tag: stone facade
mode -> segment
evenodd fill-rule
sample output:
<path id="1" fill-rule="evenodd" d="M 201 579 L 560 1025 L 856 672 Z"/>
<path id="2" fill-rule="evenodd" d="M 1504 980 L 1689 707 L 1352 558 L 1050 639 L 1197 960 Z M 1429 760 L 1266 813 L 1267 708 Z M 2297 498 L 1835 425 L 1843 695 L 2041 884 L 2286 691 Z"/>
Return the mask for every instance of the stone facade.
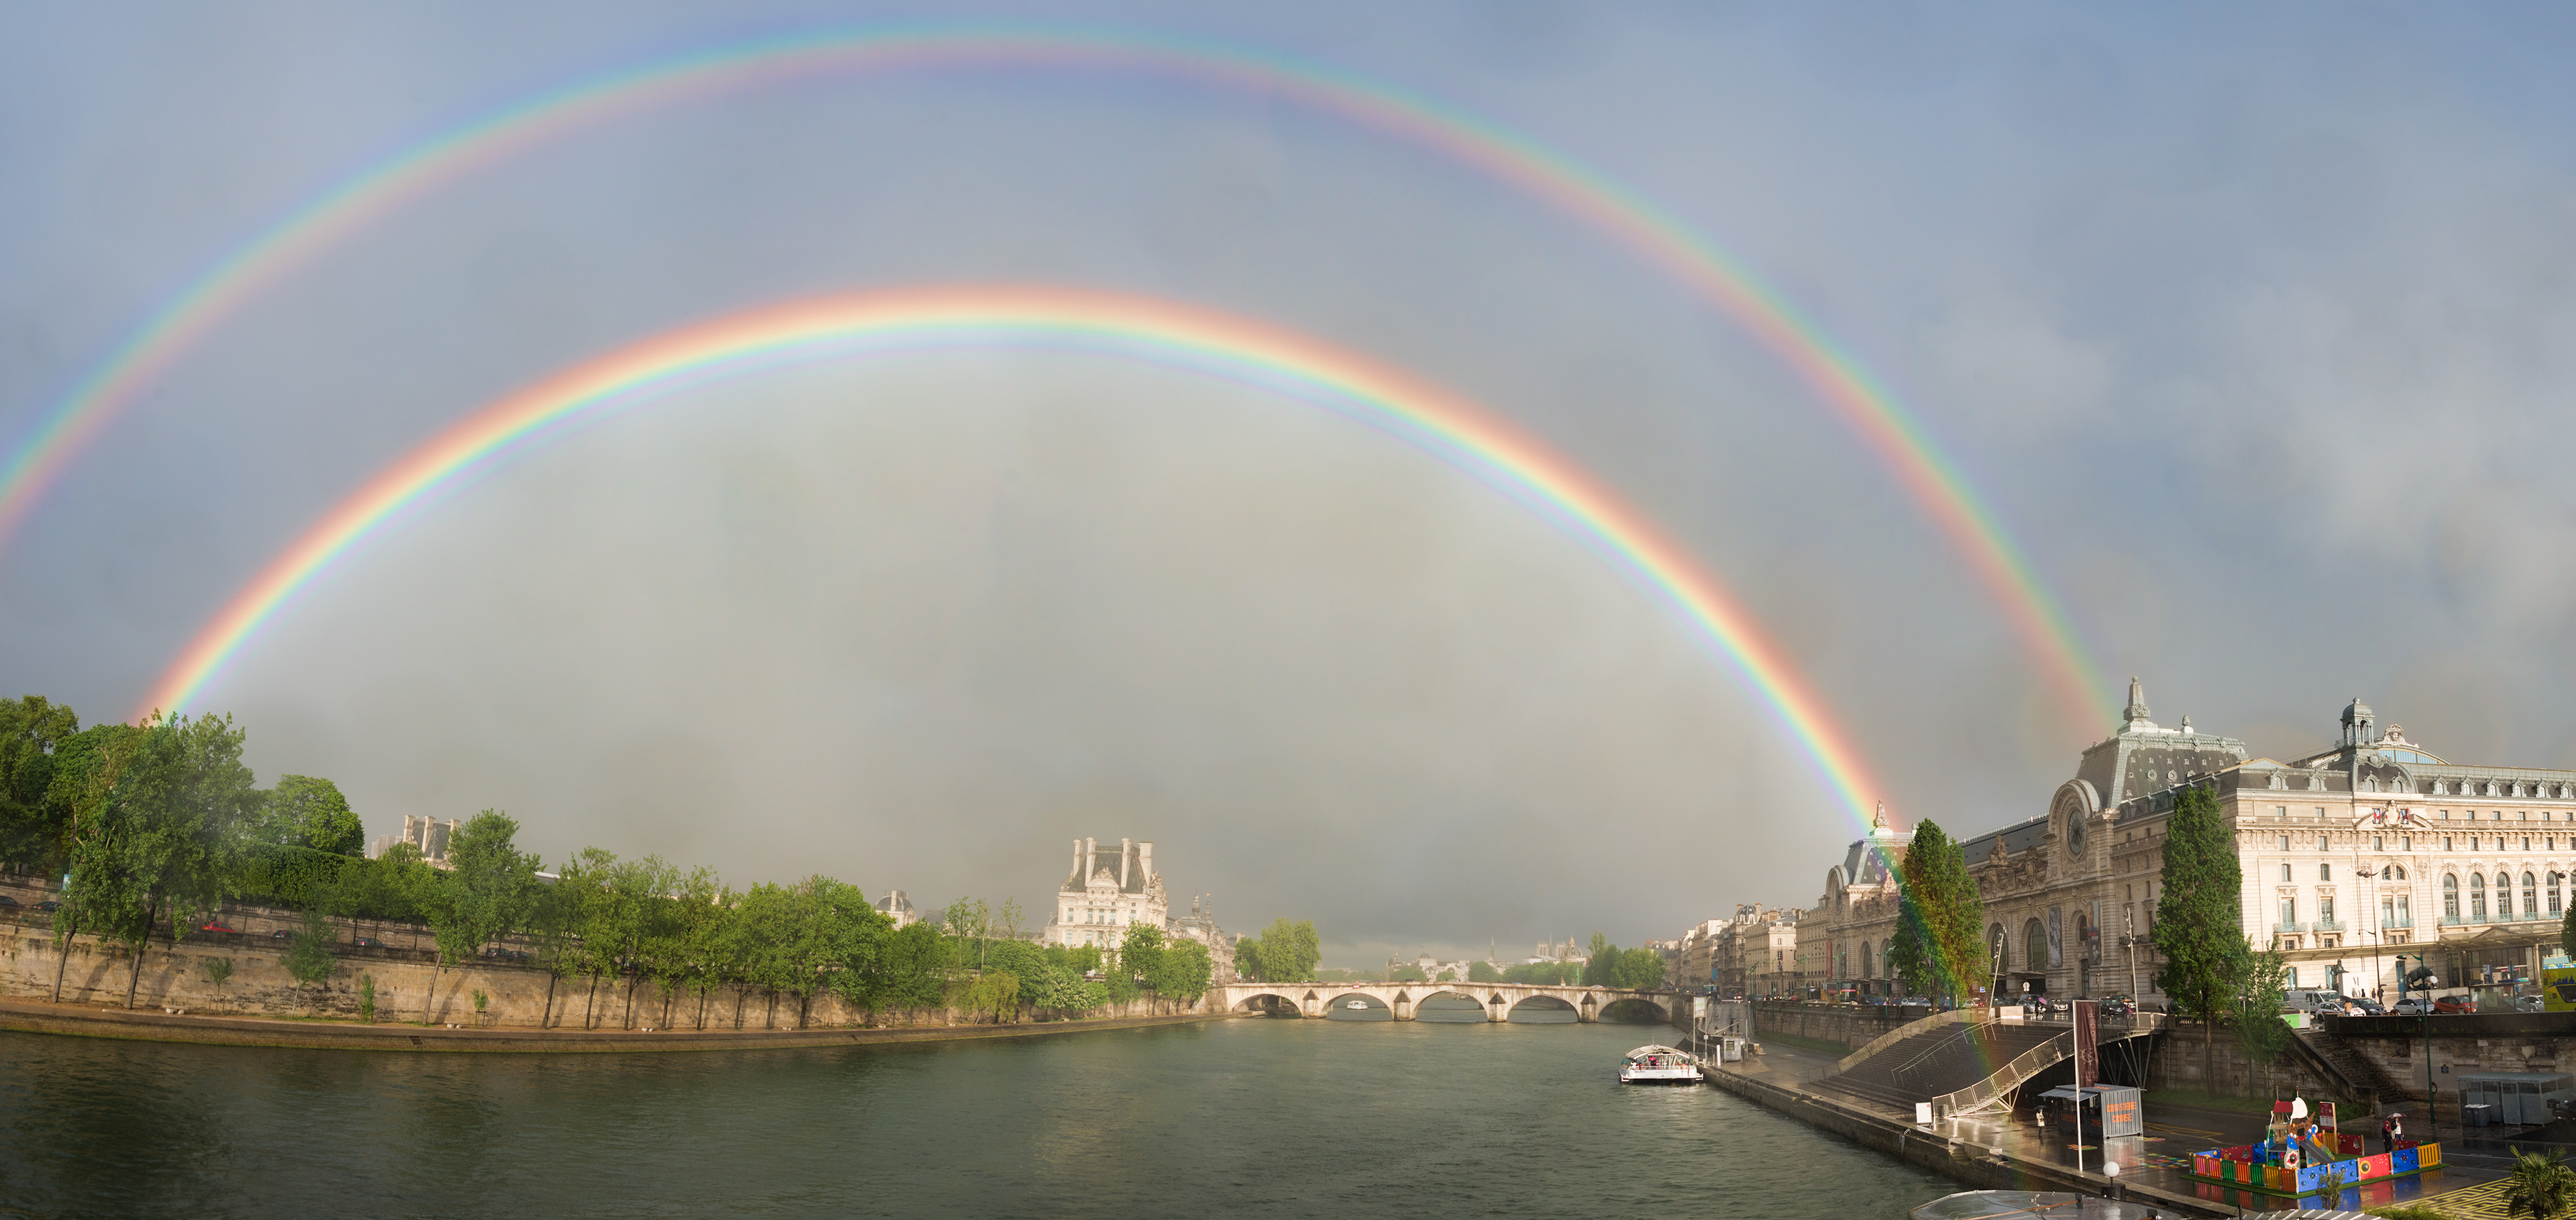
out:
<path id="1" fill-rule="evenodd" d="M 1114 854 L 1102 850 L 1100 839 L 1080 839 L 1073 842 L 1072 870 L 1060 886 L 1055 912 L 1040 936 L 1040 944 L 1113 946 L 1123 941 L 1127 927 L 1141 922 L 1162 928 L 1168 924 L 1168 897 L 1153 861 L 1153 843 L 1121 839 Z"/>
<path id="2" fill-rule="evenodd" d="M 1961 847 L 1986 903 L 1988 945 L 2000 992 L 2081 996 L 2125 993 L 2156 1001 L 2151 937 L 2162 867 L 2161 844 L 2178 794 L 2193 786 L 2213 790 L 2236 837 L 2243 877 L 2239 919 L 2250 944 L 2285 952 L 2297 986 L 2395 998 L 2398 954 L 2423 954 L 2451 990 L 2474 986 L 2502 968 L 2535 967 L 2556 939 L 2576 858 L 2576 771 L 2452 764 L 2386 727 L 2358 699 L 2344 709 L 2334 744 L 2288 762 L 2253 757 L 2238 739 L 2156 724 L 2134 679 L 2117 730 L 2083 752 L 2074 776 L 2052 792 L 2045 814 L 1964 840 Z M 1884 937 L 1892 930 L 1892 891 L 1840 868 L 1829 875 L 1824 899 L 1800 928 L 1809 985 L 1862 990 L 1883 972 Z"/>
<path id="3" fill-rule="evenodd" d="M 1721 995 L 1779 995 L 1794 989 L 1797 977 L 1798 926 L 1803 912 L 1793 909 L 1766 908 L 1758 904 L 1744 904 L 1729 918 L 1719 922 L 1709 938 L 1710 967 Z"/>

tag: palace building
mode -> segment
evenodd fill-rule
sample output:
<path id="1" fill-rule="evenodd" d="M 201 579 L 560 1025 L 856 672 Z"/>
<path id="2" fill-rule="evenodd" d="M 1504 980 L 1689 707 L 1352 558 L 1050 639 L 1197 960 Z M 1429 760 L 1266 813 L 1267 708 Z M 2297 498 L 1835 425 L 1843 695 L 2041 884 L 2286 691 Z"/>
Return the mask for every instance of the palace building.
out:
<path id="1" fill-rule="evenodd" d="M 2134 679 L 2117 730 L 2083 752 L 2074 776 L 2053 791 L 2045 814 L 1966 839 L 1961 848 L 1985 902 L 1988 944 L 1999 992 L 2083 996 L 2124 993 L 2155 1000 L 2152 931 L 2161 883 L 2161 846 L 2177 796 L 2194 786 L 2213 791 L 2235 836 L 2241 868 L 2240 922 L 2249 944 L 2286 954 L 2295 986 L 2392 999 L 2398 994 L 2399 955 L 2423 955 L 2447 988 L 2468 987 L 2537 966 L 2556 943 L 2576 857 L 2576 771 L 2453 763 L 2386 726 L 2358 698 L 2344 708 L 2333 743 L 2285 762 L 2252 756 L 2238 739 L 2156 724 Z M 1799 924 L 1801 985 L 1885 994 L 1884 951 L 1896 919 L 1895 887 L 1880 861 L 1901 858 L 1903 839 L 1882 820 L 1827 876 L 1824 898 Z"/>
<path id="2" fill-rule="evenodd" d="M 1121 839 L 1114 852 L 1102 850 L 1100 839 L 1074 840 L 1072 870 L 1060 886 L 1054 916 L 1041 935 L 1040 944 L 1113 946 L 1123 941 L 1127 926 L 1144 922 L 1160 929 L 1168 924 L 1168 899 L 1160 875 L 1153 866 L 1153 842 Z"/>

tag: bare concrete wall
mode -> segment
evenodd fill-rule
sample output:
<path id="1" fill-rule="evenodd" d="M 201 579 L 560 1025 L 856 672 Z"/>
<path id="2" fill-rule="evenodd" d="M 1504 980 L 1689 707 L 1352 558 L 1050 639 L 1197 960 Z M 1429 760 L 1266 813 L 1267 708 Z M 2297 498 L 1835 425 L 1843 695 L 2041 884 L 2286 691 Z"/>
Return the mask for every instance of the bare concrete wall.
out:
<path id="1" fill-rule="evenodd" d="M 1855 1049 L 1886 1033 L 1911 1022 L 1932 1015 L 1931 1008 L 1918 1007 L 1782 1003 L 1753 1003 L 1756 1034 L 1785 1034 L 1833 1042 Z"/>

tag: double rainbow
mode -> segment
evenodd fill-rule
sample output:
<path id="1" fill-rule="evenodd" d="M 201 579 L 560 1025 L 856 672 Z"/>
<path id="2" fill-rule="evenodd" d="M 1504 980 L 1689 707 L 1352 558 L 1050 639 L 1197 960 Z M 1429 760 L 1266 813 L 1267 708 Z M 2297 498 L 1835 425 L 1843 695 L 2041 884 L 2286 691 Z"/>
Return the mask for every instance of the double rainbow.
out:
<path id="1" fill-rule="evenodd" d="M 830 74 L 968 69 L 1035 69 L 1143 75 L 1300 106 L 1429 150 L 1565 212 L 1635 254 L 1741 325 L 1806 380 L 1891 471 L 1977 574 L 2034 660 L 2071 726 L 2094 723 L 2102 684 L 2063 612 L 2011 538 L 1964 477 L 1882 384 L 1740 263 L 1675 219 L 1562 155 L 1492 124 L 1364 80 L 1276 57 L 1187 42 L 1077 31 L 937 28 L 890 32 L 828 33 L 752 42 L 593 77 L 499 110 L 404 149 L 344 182 L 255 237 L 197 279 L 83 380 L 0 465 L 0 540 L 5 540 L 78 450 L 149 382 L 265 288 L 361 227 L 475 170 L 601 124 L 738 90 Z"/>
<path id="2" fill-rule="evenodd" d="M 236 652 L 300 590 L 409 507 L 529 440 L 650 395 L 780 363 L 867 352 L 997 344 L 1092 350 L 1139 356 L 1280 389 L 1363 420 L 1460 465 L 1550 516 L 1680 610 L 1725 655 L 1789 732 L 1854 821 L 1866 824 L 1875 784 L 1816 696 L 1719 582 L 1639 512 L 1562 457 L 1490 413 L 1438 387 L 1306 337 L 1237 317 L 1140 297 L 1034 287 L 945 287 L 844 295 L 786 303 L 672 331 L 575 366 L 488 405 L 396 460 L 340 503 L 269 563 L 207 624 L 160 679 L 136 714 L 185 709 Z"/>

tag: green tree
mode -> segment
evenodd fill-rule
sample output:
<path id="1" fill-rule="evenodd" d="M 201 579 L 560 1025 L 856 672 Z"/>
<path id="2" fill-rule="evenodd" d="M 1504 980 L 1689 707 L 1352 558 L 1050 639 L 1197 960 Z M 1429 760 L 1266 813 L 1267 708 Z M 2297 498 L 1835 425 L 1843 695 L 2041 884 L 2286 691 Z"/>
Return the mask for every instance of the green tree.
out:
<path id="1" fill-rule="evenodd" d="M 991 971 L 982 975 L 966 993 L 965 1006 L 970 1020 L 979 1014 L 990 1012 L 994 1023 L 1000 1024 L 1005 1010 L 1016 1010 L 1021 982 L 1015 975 L 1000 971 Z"/>
<path id="2" fill-rule="evenodd" d="M 54 704 L 41 696 L 25 695 L 14 701 L 0 701 L 0 861 L 50 873 L 61 860 L 69 802 L 55 799 L 53 792 L 59 749 L 79 731 L 77 718 L 70 707 Z"/>
<path id="3" fill-rule="evenodd" d="M 2562 920 L 2560 943 L 2563 954 L 2576 958 L 2576 904 L 2571 904 Z"/>
<path id="4" fill-rule="evenodd" d="M 1477 961 L 1469 963 L 1467 977 L 1469 982 L 1496 984 L 1503 982 L 1503 975 L 1491 962 Z"/>
<path id="5" fill-rule="evenodd" d="M 264 794 L 251 831 L 258 841 L 277 846 L 293 846 L 349 857 L 363 856 L 365 847 L 363 820 L 353 812 L 341 791 L 328 779 L 295 775 L 281 775 L 275 787 Z"/>
<path id="6" fill-rule="evenodd" d="M 1238 978 L 1255 981 L 1268 981 L 1264 969 L 1261 956 L 1261 944 L 1258 938 L 1250 936 L 1240 936 L 1235 945 L 1235 972 Z"/>
<path id="7" fill-rule="evenodd" d="M 212 958 L 204 961 L 203 968 L 208 980 L 216 990 L 218 1003 L 220 1002 L 222 990 L 235 972 L 235 961 L 230 958 Z"/>
<path id="8" fill-rule="evenodd" d="M 1984 935 L 1984 904 L 1978 885 L 1966 867 L 1960 846 L 1928 818 L 1917 826 L 1898 869 L 1900 895 L 1897 926 L 1887 948 L 1887 969 L 1906 980 L 1910 990 L 1932 996 L 1965 999 L 1990 978 L 1992 968 Z"/>
<path id="9" fill-rule="evenodd" d="M 1589 987 L 1616 987 L 1616 982 L 1620 950 L 1601 933 L 1596 932 L 1593 936 L 1580 978 L 1581 985 Z"/>
<path id="10" fill-rule="evenodd" d="M 1155 992 L 1168 1001 L 1176 1000 L 1194 1004 L 1205 995 L 1212 981 L 1213 969 L 1211 956 L 1206 945 L 1196 940 L 1182 937 L 1168 940 L 1163 946 L 1151 977 L 1151 984 Z"/>
<path id="11" fill-rule="evenodd" d="M 1256 981 L 1278 983 L 1309 981 L 1320 962 L 1319 936 L 1312 921 L 1291 921 L 1283 917 L 1274 920 L 1258 939 L 1252 958 Z M 1238 971 L 1242 962 L 1240 945 L 1238 951 Z"/>
<path id="12" fill-rule="evenodd" d="M 881 1002 L 896 1008 L 919 1012 L 939 1005 L 944 995 L 947 951 L 937 928 L 926 922 L 911 923 L 888 937 Z"/>
<path id="13" fill-rule="evenodd" d="M 2576 1191 L 2576 1171 L 2564 1163 L 2565 1152 L 2559 1150 L 2525 1151 L 2518 1147 L 2510 1147 L 2516 1161 L 2509 1174 L 2504 1200 L 2508 1218 L 2526 1211 L 2537 1220 L 2552 1220 L 2565 1214 Z"/>
<path id="14" fill-rule="evenodd" d="M 192 719 L 158 716 L 137 732 L 121 736 L 86 786 L 91 826 L 75 840 L 70 895 L 85 920 L 129 946 L 133 955 L 127 1002 L 133 1006 L 143 956 L 151 930 L 166 915 L 175 941 L 191 916 L 217 909 L 239 852 L 238 826 L 258 800 L 250 770 L 239 761 L 244 735 L 228 718 L 209 715 Z"/>
<path id="15" fill-rule="evenodd" d="M 418 905 L 428 917 L 439 961 L 429 999 L 424 1002 L 423 1021 L 435 1021 L 432 1005 L 445 970 L 477 954 L 507 931 L 525 925 L 534 911 L 540 887 L 535 875 L 541 863 L 535 855 L 517 850 L 514 843 L 518 822 L 498 810 L 486 809 L 467 821 L 451 837 L 446 858 L 451 867 L 443 872 L 426 868 L 420 872 Z"/>
<path id="16" fill-rule="evenodd" d="M 2231 964 L 2232 991 L 2230 997 L 2233 1024 L 2248 1063 L 2248 1096 L 2257 1095 L 2256 1068 L 2276 1061 L 2286 1049 L 2293 1034 L 2281 1017 L 2288 967 L 2285 957 L 2276 951 L 2255 952 L 2240 946 Z"/>
<path id="17" fill-rule="evenodd" d="M 1162 994 L 1153 985 L 1161 970 L 1165 947 L 1163 930 L 1150 924 L 1139 923 L 1128 926 L 1120 943 L 1118 965 L 1111 978 L 1128 980 L 1152 993 L 1158 1003 Z"/>
<path id="18" fill-rule="evenodd" d="M 300 984 L 312 984 L 329 978 L 336 968 L 335 951 L 337 936 L 318 911 L 307 910 L 304 914 L 302 925 L 290 940 L 288 950 L 281 961 L 288 973 Z"/>
<path id="19" fill-rule="evenodd" d="M 1616 960 L 1614 987 L 1638 990 L 1654 990 L 1663 986 L 1665 965 L 1662 955 L 1654 950 L 1640 947 L 1623 951 Z"/>
<path id="20" fill-rule="evenodd" d="M 2226 823 L 2213 790 L 2195 784 L 2182 792 L 2168 821 L 2152 937 L 2157 954 L 2163 959 L 2154 984 L 2182 1010 L 2203 1022 L 2203 1081 L 2214 1081 L 2214 1031 L 2236 992 L 2239 966 L 2249 949 L 2240 928 L 2241 868 L 2232 830 Z"/>

